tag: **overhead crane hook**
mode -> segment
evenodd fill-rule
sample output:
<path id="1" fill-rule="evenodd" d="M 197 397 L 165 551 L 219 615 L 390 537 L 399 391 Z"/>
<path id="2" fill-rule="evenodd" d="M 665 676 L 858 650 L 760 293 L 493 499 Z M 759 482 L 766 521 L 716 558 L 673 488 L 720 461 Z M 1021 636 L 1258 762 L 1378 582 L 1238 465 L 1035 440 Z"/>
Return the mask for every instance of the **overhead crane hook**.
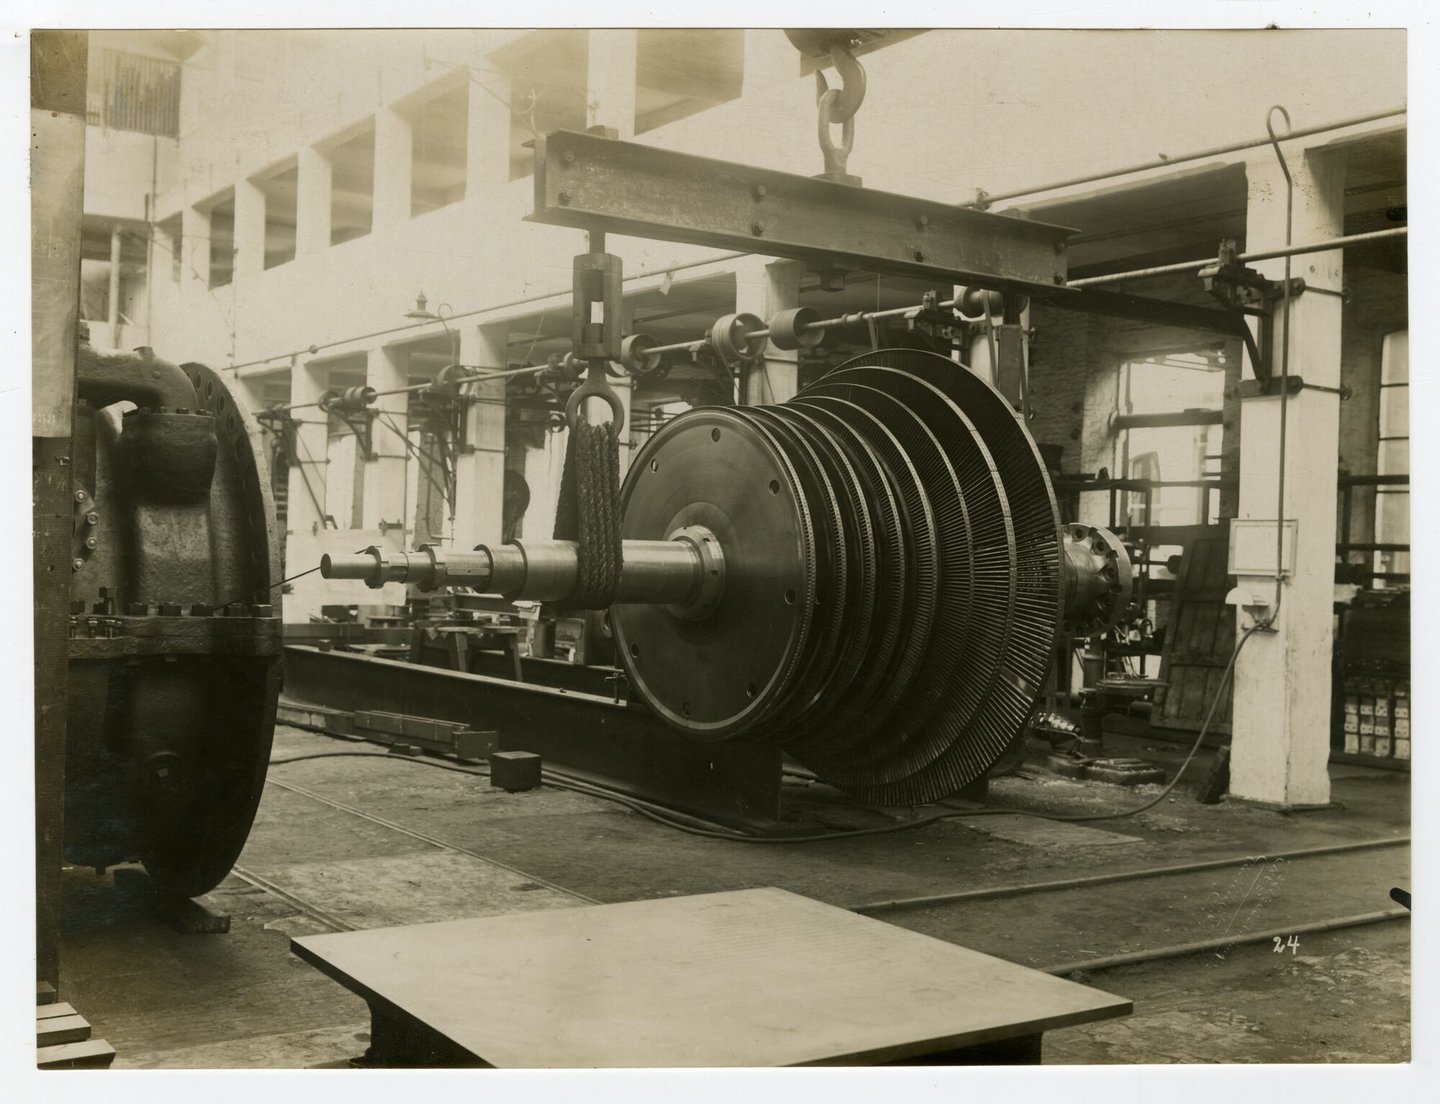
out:
<path id="1" fill-rule="evenodd" d="M 828 112 L 830 122 L 836 124 L 848 123 L 853 119 L 865 97 L 867 86 L 866 71 L 848 47 L 836 44 L 830 48 L 830 58 L 840 78 L 840 88 L 830 89 L 823 70 L 818 68 L 815 73 L 817 88 L 817 104 L 822 104 L 831 93 L 835 94 Z"/>
<path id="2" fill-rule="evenodd" d="M 865 70 L 851 49 L 862 37 L 853 30 L 787 30 L 786 35 L 797 49 L 818 59 L 828 55 L 840 78 L 840 86 L 831 89 L 821 67 L 815 71 L 818 118 L 818 138 L 824 163 L 823 179 L 858 186 L 861 179 L 848 173 L 847 164 L 854 140 L 854 118 L 865 97 L 867 82 Z M 842 127 L 840 144 L 836 144 L 830 132 L 834 124 Z"/>

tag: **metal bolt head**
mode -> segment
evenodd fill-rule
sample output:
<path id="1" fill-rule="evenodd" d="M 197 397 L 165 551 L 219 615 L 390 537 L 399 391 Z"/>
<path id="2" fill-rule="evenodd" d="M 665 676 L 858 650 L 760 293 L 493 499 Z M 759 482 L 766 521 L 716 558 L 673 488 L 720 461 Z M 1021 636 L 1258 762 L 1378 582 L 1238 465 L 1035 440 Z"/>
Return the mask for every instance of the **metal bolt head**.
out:
<path id="1" fill-rule="evenodd" d="M 923 230 L 927 228 L 929 223 L 928 215 L 922 213 L 916 217 L 915 222 L 916 228 L 919 230 Z"/>
<path id="2" fill-rule="evenodd" d="M 763 235 L 765 228 L 765 224 L 758 220 L 756 220 L 751 223 L 750 229 L 753 235 L 758 236 Z"/>
<path id="3" fill-rule="evenodd" d="M 918 262 L 922 262 L 926 259 L 926 255 L 924 251 L 920 249 L 916 249 L 913 253 L 914 260 Z"/>
<path id="4" fill-rule="evenodd" d="M 85 564 L 84 560 L 78 557 L 72 560 L 72 570 L 77 572 L 83 568 Z"/>
<path id="5" fill-rule="evenodd" d="M 762 183 L 757 183 L 753 189 L 753 193 L 756 199 L 763 199 L 768 193 L 768 186 Z"/>
<path id="6" fill-rule="evenodd" d="M 93 526 L 98 524 L 100 519 L 98 513 L 94 511 L 91 511 L 86 514 L 84 519 L 87 525 Z"/>
<path id="7" fill-rule="evenodd" d="M 74 498 L 76 502 L 82 503 L 86 501 L 89 497 L 86 491 L 81 489 L 74 492 Z"/>
<path id="8" fill-rule="evenodd" d="M 1056 241 L 1054 244 L 1054 252 L 1058 255 L 1065 254 L 1067 247 L 1067 243 L 1063 241 Z"/>
<path id="9" fill-rule="evenodd" d="M 89 536 L 84 540 L 85 547 L 92 550 L 98 547 L 98 538 L 94 536 Z"/>
<path id="10" fill-rule="evenodd" d="M 566 191 L 561 190 L 557 196 L 557 201 L 560 206 L 568 206 L 571 199 L 570 194 Z"/>
<path id="11" fill-rule="evenodd" d="M 563 159 L 566 164 L 574 163 L 576 156 L 573 150 L 566 150 L 563 154 Z"/>

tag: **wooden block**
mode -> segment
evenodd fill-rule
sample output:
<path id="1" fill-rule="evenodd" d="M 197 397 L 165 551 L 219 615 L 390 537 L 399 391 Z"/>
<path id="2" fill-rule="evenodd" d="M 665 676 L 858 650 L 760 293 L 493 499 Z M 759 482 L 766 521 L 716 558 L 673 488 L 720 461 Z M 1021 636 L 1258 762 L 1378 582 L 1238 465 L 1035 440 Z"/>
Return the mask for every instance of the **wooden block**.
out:
<path id="1" fill-rule="evenodd" d="M 491 785 L 512 792 L 518 792 L 539 787 L 542 779 L 542 761 L 539 755 L 523 751 L 497 751 L 490 754 Z"/>
<path id="2" fill-rule="evenodd" d="M 277 706 L 276 722 L 323 730 L 327 732 L 342 734 L 353 734 L 355 728 L 353 714 L 345 711 L 300 703 L 288 702 L 282 699 Z"/>
<path id="3" fill-rule="evenodd" d="M 50 1004 L 37 1006 L 36 1015 L 37 1020 L 73 1015 L 77 1014 L 74 1008 L 67 1002 L 58 1002 Z"/>
<path id="4" fill-rule="evenodd" d="M 354 723 L 357 730 L 366 730 L 387 733 L 393 735 L 402 735 L 404 731 L 404 718 L 397 714 L 393 714 L 380 711 L 357 711 L 354 715 Z"/>
<path id="5" fill-rule="evenodd" d="M 108 1068 L 114 1060 L 115 1050 L 103 1039 L 89 1039 L 84 1041 L 38 1048 L 37 1067 L 43 1069 Z"/>
<path id="6" fill-rule="evenodd" d="M 227 934 L 230 930 L 231 916 L 211 908 L 195 899 L 158 897 L 155 903 L 156 909 L 175 929 L 183 934 Z"/>
<path id="7" fill-rule="evenodd" d="M 465 730 L 454 733 L 453 748 L 456 758 L 465 761 L 480 760 L 498 750 L 498 733 L 494 731 Z"/>
<path id="8" fill-rule="evenodd" d="M 83 1041 L 90 1039 L 91 1025 L 81 1015 L 69 1015 L 36 1021 L 37 1045 L 43 1047 Z"/>

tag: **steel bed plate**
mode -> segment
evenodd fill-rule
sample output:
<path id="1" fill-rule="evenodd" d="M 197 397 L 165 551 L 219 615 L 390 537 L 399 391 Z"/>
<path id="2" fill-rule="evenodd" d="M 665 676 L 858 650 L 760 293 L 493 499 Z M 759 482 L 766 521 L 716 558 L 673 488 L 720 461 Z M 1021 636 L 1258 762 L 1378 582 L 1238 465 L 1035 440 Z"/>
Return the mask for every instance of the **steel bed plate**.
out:
<path id="1" fill-rule="evenodd" d="M 774 823 L 780 813 L 781 755 L 777 746 L 758 741 L 708 742 L 684 738 L 646 710 L 590 695 L 368 656 L 290 645 L 284 649 L 285 695 L 294 702 L 350 710 L 362 708 L 468 723 L 474 727 L 498 730 L 501 749 L 534 751 L 569 775 L 723 824 L 750 828 Z"/>

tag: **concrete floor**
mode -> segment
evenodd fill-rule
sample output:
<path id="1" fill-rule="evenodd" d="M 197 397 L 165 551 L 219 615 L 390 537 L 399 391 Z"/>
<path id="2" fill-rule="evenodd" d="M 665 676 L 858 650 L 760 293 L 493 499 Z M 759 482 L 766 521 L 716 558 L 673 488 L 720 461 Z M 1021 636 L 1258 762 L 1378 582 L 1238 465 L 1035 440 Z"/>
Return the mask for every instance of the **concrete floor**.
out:
<path id="1" fill-rule="evenodd" d="M 1149 867 L 1408 835 L 1409 776 L 1357 767 L 1333 767 L 1335 808 L 1292 815 L 1236 804 L 1198 806 L 1183 786 L 1153 810 L 1123 819 L 1064 825 L 1021 815 L 949 820 L 912 831 L 816 844 L 760 846 L 683 835 L 600 799 L 547 787 L 518 795 L 492 789 L 485 779 L 401 763 L 329 758 L 276 766 L 239 869 L 207 901 L 233 917 L 229 935 L 180 935 L 150 914 L 139 890 L 85 870 L 67 871 L 62 994 L 118 1049 L 117 1068 L 289 1068 L 339 1062 L 364 1052 L 369 1024 L 365 1004 L 288 953 L 289 936 L 330 930 L 317 916 L 358 928 L 771 885 L 844 905 Z M 1279 954 L 1269 942 L 1100 972 L 1085 980 L 1136 1001 L 1131 1018 L 1048 1033 L 1048 1063 L 1215 1062 L 1395 1062 L 1409 1059 L 1409 924 L 1393 922 L 1300 937 Z M 1390 908 L 1389 888 L 1410 886 L 1409 846 L 1281 863 L 1262 896 L 1238 869 L 889 913 L 890 922 L 1021 963 L 1043 967 L 1248 931 L 1263 931 Z M 1071 782 L 1029 767 L 992 785 L 991 802 L 1038 811 L 1119 811 L 1157 792 Z M 824 830 L 884 823 L 885 814 L 858 806 L 820 785 L 787 785 L 786 818 Z M 277 733 L 275 757 L 352 748 L 322 736 L 282 727 Z M 1116 735 L 1112 750 L 1174 765 L 1185 749 Z"/>

